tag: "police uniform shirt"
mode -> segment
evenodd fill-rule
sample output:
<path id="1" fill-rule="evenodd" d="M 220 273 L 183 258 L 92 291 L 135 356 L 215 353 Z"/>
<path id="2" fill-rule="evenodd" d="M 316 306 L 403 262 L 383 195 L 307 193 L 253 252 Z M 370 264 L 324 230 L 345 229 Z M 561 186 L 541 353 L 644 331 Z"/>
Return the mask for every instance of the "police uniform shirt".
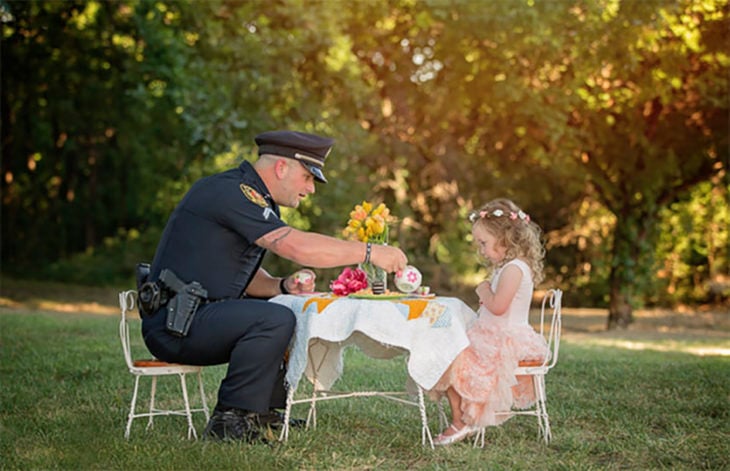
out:
<path id="1" fill-rule="evenodd" d="M 157 279 L 162 269 L 168 268 L 175 272 L 183 282 L 198 281 L 207 290 L 209 299 L 238 298 L 243 294 L 253 275 L 259 268 L 266 250 L 256 245 L 255 241 L 267 233 L 286 225 L 280 218 L 280 212 L 264 183 L 249 162 L 244 161 L 238 168 L 204 178 L 194 184 L 173 212 L 162 235 L 151 269 L 151 279 Z"/>

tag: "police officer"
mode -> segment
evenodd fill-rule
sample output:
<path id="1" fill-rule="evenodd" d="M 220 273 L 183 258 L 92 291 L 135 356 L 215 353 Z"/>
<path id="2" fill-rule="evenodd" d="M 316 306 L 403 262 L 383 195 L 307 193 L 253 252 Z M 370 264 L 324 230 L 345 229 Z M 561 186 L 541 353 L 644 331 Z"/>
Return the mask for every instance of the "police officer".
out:
<path id="1" fill-rule="evenodd" d="M 281 414 L 275 410 L 285 407 L 282 362 L 295 326 L 295 316 L 289 308 L 264 300 L 279 294 L 308 292 L 314 289 L 315 276 L 302 279 L 293 275 L 283 278 L 272 277 L 260 264 L 267 250 L 303 266 L 325 268 L 353 265 L 367 260 L 389 272 L 404 269 L 407 263 L 406 255 L 398 248 L 339 239 L 290 227 L 280 219 L 279 206 L 296 208 L 304 197 L 315 192 L 315 182 L 327 183 L 322 169 L 333 144 L 333 139 L 295 131 L 271 131 L 255 136 L 259 157 L 254 164 L 245 161 L 238 167 L 197 181 L 178 204 L 166 225 L 150 268 L 149 282 L 158 283 L 163 270 L 169 270 L 185 283 L 198 282 L 207 293 L 195 313 L 186 336 L 181 336 L 166 329 L 166 304 L 142 320 L 144 340 L 151 353 L 161 360 L 196 365 L 228 364 L 227 372 L 220 385 L 217 403 L 204 435 L 212 439 L 253 441 L 260 437 L 262 423 L 281 425 Z M 176 293 L 167 291 L 168 299 Z"/>

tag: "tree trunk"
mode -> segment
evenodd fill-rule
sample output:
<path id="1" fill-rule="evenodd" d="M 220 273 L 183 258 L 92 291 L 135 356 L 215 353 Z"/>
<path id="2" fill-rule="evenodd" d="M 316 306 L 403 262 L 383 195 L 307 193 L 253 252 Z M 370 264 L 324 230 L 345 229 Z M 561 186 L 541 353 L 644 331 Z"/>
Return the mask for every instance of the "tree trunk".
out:
<path id="1" fill-rule="evenodd" d="M 640 262 L 644 254 L 642 249 L 646 244 L 646 231 L 644 230 L 647 218 L 638 208 L 624 207 L 615 213 L 617 217 L 613 238 L 611 261 L 611 269 L 609 277 L 609 292 L 610 296 L 607 329 L 625 328 L 633 322 L 632 311 L 632 297 L 636 293 L 642 293 L 642 266 Z"/>
<path id="2" fill-rule="evenodd" d="M 619 328 L 624 329 L 633 322 L 633 310 L 631 304 L 631 294 L 623 288 L 623 283 L 614 279 L 614 274 L 617 270 L 613 268 L 611 273 L 610 284 L 610 297 L 609 312 L 607 324 L 607 329 L 610 330 Z"/>

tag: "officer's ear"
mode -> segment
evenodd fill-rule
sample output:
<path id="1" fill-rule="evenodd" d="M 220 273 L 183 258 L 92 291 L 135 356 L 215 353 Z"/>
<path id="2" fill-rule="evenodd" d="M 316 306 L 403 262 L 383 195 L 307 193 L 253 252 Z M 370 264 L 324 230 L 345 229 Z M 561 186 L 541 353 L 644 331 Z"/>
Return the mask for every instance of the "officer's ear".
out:
<path id="1" fill-rule="evenodd" d="M 282 158 L 278 158 L 274 165 L 274 170 L 277 178 L 281 179 L 285 178 L 289 170 L 289 161 L 292 159 Z"/>

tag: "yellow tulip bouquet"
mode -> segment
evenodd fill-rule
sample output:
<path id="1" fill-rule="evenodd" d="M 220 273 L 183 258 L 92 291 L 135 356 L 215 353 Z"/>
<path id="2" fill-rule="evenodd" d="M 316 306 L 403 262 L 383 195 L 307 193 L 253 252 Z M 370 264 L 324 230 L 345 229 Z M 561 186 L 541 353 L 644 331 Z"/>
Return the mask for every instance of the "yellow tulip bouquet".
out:
<path id="1" fill-rule="evenodd" d="M 372 202 L 364 201 L 362 203 L 355 206 L 354 210 L 350 212 L 350 218 L 348 221 L 347 226 L 343 231 L 343 235 L 348 239 L 381 244 L 387 244 L 389 231 L 388 224 L 390 217 L 390 211 L 384 203 L 380 203 L 377 207 L 373 208 Z"/>
<path id="2" fill-rule="evenodd" d="M 351 240 L 357 240 L 374 244 L 388 244 L 389 224 L 391 218 L 390 211 L 385 204 L 381 203 L 375 207 L 369 201 L 365 201 L 357 205 L 350 213 L 350 217 L 342 235 Z M 371 263 L 363 263 L 358 267 L 365 272 L 369 286 L 373 291 L 373 293 L 384 292 L 387 286 L 387 273 L 382 269 L 377 267 Z"/>

